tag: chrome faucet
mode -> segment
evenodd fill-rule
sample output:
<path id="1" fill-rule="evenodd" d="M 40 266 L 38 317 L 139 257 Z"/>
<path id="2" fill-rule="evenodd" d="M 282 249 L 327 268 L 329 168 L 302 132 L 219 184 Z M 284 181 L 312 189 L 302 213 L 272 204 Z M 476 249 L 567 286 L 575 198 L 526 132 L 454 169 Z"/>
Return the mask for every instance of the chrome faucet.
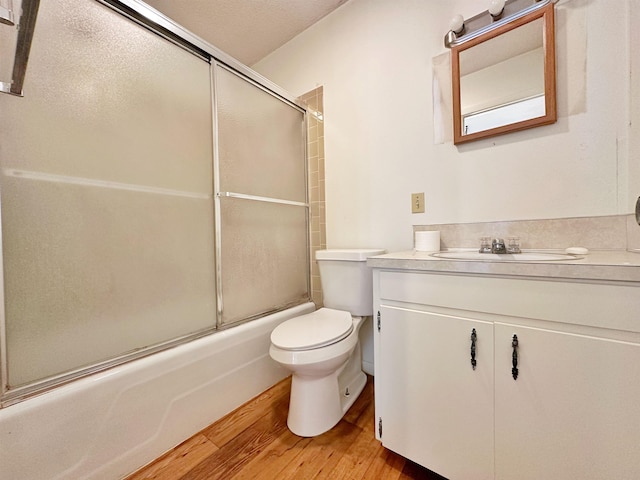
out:
<path id="1" fill-rule="evenodd" d="M 492 240 L 491 249 L 491 253 L 496 254 L 506 254 L 507 252 L 506 246 L 504 240 L 504 239 L 499 238 L 495 238 Z"/>
<path id="2" fill-rule="evenodd" d="M 502 238 L 494 238 L 488 237 L 481 237 L 481 245 L 478 253 L 507 254 L 514 254 L 521 253 L 520 246 L 520 241 L 519 237 L 509 237 L 508 246 Z"/>

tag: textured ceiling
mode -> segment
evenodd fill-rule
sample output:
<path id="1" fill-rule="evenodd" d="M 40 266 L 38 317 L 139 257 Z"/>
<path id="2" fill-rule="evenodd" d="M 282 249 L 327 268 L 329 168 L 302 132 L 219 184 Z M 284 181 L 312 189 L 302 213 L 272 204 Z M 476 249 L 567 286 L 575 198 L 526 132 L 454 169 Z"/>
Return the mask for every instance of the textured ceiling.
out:
<path id="1" fill-rule="evenodd" d="M 145 0 L 145 2 L 176 22 L 221 50 L 249 66 L 263 58 L 344 3 L 347 0 Z"/>

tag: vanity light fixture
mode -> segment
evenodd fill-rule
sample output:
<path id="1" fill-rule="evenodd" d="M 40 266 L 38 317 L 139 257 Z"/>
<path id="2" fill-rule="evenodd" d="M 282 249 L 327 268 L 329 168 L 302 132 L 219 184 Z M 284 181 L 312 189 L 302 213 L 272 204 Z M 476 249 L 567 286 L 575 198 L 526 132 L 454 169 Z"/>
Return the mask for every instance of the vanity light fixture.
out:
<path id="1" fill-rule="evenodd" d="M 453 17 L 450 22 L 450 30 L 456 34 L 456 35 L 460 35 L 464 33 L 465 29 L 465 25 L 463 16 L 459 14 Z"/>
<path id="2" fill-rule="evenodd" d="M 450 29 L 445 36 L 444 41 L 445 47 L 450 48 L 476 37 L 507 23 L 530 13 L 541 8 L 550 3 L 555 3 L 559 0 L 490 0 L 490 2 L 488 10 L 466 20 L 460 14 L 453 17 L 449 25 Z"/>
<path id="3" fill-rule="evenodd" d="M 504 7 L 507 0 L 491 0 L 489 4 L 488 11 L 491 16 L 494 20 L 499 20 L 504 12 Z"/>
<path id="4" fill-rule="evenodd" d="M 466 32 L 466 28 L 463 15 L 457 14 L 450 21 L 449 27 L 450 29 L 445 38 L 445 44 L 448 48 L 455 43 L 456 39 L 463 36 Z"/>

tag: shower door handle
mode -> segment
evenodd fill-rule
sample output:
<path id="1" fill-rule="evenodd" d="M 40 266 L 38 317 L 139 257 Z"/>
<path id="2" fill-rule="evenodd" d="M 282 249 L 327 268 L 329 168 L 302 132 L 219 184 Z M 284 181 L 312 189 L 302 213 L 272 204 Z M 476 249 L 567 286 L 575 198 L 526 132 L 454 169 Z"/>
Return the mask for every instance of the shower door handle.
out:
<path id="1" fill-rule="evenodd" d="M 0 92 L 19 96 L 23 96 L 23 88 L 27 65 L 39 6 L 41 0 L 23 0 L 22 5 L 22 14 L 19 20 L 17 40 L 13 68 L 12 77 L 9 82 L 4 82 L 0 81 Z M 9 19 L 9 10 L 7 13 L 7 19 Z M 11 24 L 8 21 L 2 23 Z"/>

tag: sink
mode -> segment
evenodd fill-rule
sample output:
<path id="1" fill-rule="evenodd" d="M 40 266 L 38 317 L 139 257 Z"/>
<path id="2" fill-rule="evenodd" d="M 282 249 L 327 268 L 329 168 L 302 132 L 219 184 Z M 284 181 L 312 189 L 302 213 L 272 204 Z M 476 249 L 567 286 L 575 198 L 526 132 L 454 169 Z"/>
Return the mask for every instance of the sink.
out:
<path id="1" fill-rule="evenodd" d="M 480 253 L 476 251 L 450 251 L 446 252 L 440 252 L 431 254 L 431 256 L 446 259 L 484 261 L 513 262 L 557 261 L 569 261 L 581 259 L 582 257 L 570 254 L 543 252 L 524 252 L 517 254 L 500 254 Z"/>

